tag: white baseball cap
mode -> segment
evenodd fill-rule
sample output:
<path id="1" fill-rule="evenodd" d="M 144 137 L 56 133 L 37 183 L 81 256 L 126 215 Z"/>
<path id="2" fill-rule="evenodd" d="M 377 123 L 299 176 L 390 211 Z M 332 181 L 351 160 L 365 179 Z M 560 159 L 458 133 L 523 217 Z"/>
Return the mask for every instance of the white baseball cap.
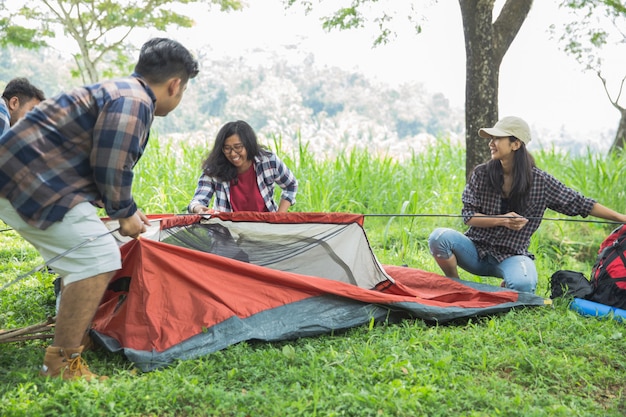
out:
<path id="1" fill-rule="evenodd" d="M 531 135 L 529 125 L 521 118 L 513 116 L 507 116 L 498 121 L 492 128 L 483 128 L 479 129 L 478 133 L 480 137 L 488 139 L 492 137 L 500 137 L 513 136 L 521 141 L 527 146 L 531 140 Z"/>

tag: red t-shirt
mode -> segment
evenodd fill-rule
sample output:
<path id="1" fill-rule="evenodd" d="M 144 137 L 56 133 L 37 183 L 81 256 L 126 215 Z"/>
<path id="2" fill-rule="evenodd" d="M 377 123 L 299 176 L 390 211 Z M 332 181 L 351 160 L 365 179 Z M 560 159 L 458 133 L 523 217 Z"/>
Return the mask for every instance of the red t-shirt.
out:
<path id="1" fill-rule="evenodd" d="M 268 210 L 258 188 L 256 174 L 253 164 L 251 167 L 243 173 L 239 174 L 236 180 L 232 180 L 230 186 L 230 200 L 233 211 L 244 211 L 267 212 Z"/>

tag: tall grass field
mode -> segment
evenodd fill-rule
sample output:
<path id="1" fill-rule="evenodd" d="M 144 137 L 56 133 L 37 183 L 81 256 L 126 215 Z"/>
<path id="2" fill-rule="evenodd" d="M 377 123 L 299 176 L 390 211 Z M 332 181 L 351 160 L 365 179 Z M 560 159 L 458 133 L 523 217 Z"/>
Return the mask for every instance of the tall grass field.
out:
<path id="1" fill-rule="evenodd" d="M 391 323 L 381 322 L 339 333 L 274 343 L 260 342 L 241 343 L 198 359 L 178 362 L 167 368 L 143 374 L 121 355 L 92 350 L 84 355 L 93 371 L 111 377 L 103 382 L 46 380 L 37 376 L 48 341 L 35 340 L 0 344 L 0 416 L 254 416 L 525 416 L 626 416 L 626 323 L 584 317 L 568 309 L 568 299 L 558 299 L 550 306 L 518 309 L 501 314 L 438 325 L 412 319 Z M 460 214 L 465 175 L 465 148 L 443 140 L 425 152 L 398 159 L 347 148 L 337 156 L 317 159 L 303 143 L 294 151 L 283 151 L 278 138 L 267 142 L 296 174 L 300 185 L 293 211 L 365 213 L 364 225 L 370 244 L 381 263 L 407 266 L 440 273 L 427 248 L 427 236 L 439 225 L 465 230 Z M 183 213 L 192 196 L 207 147 L 153 138 L 135 171 L 134 196 L 144 213 Z M 556 270 L 569 269 L 589 274 L 601 242 L 616 225 L 599 222 L 577 221 L 550 211 L 530 244 L 539 270 L 538 295 L 549 297 L 549 278 Z M 626 157 L 588 155 L 575 158 L 552 150 L 535 151 L 536 164 L 568 185 L 618 211 L 626 213 Z M 0 293 L 0 329 L 12 329 L 38 323 L 55 314 L 54 275 L 36 272 Z M 35 250 L 0 222 L 0 286 L 44 262 Z M 500 279 L 473 276 L 463 272 L 460 278 L 499 286 Z"/>

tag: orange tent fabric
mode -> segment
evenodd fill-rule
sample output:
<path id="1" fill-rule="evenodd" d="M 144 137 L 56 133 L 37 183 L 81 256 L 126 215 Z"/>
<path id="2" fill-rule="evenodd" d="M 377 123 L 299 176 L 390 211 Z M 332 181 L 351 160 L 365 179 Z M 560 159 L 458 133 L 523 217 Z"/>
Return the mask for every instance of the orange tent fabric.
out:
<path id="1" fill-rule="evenodd" d="M 94 337 L 112 351 L 121 350 L 142 369 L 149 370 L 168 364 L 172 360 L 203 355 L 244 340 L 277 340 L 306 336 L 348 328 L 392 315 L 441 322 L 459 318 L 505 311 L 516 306 L 544 305 L 542 297 L 502 289 L 498 287 L 449 279 L 440 275 L 413 268 L 380 265 L 368 245 L 362 225 L 363 217 L 358 215 L 302 214 L 275 216 L 270 213 L 225 213 L 207 220 L 201 216 L 167 216 L 160 220 L 158 239 L 135 239 L 122 245 L 123 266 L 111 283 L 93 322 Z M 210 230 L 230 232 L 229 244 L 245 251 L 248 262 L 202 251 L 216 242 Z M 206 242 L 202 248 L 184 247 L 164 242 L 178 239 L 181 234 L 186 238 L 176 242 L 183 244 Z M 350 246 L 353 240 L 359 240 L 357 247 Z M 274 269 L 277 265 L 291 270 Z"/>

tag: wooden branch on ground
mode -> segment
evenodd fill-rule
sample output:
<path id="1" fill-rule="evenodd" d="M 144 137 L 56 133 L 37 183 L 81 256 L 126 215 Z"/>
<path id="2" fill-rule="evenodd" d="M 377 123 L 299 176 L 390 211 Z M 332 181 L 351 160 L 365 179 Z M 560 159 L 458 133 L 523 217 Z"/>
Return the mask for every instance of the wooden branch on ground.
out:
<path id="1" fill-rule="evenodd" d="M 26 335 L 25 335 L 13 337 L 14 338 L 8 338 L 0 340 L 0 343 L 6 343 L 23 341 L 32 340 L 43 340 L 50 339 L 54 338 L 54 333 L 48 334 Z"/>
<path id="2" fill-rule="evenodd" d="M 37 324 L 16 329 L 6 330 L 0 331 L 0 343 L 40 339 L 46 339 L 54 337 L 53 330 L 56 317 L 48 317 L 47 320 Z"/>

